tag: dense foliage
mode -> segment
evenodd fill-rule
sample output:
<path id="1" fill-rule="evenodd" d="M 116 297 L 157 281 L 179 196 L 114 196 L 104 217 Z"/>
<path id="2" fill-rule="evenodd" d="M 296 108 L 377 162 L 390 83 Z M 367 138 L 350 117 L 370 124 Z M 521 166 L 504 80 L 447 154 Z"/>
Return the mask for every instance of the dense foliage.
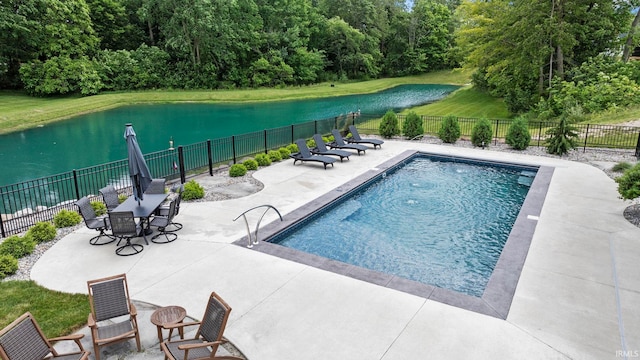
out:
<path id="1" fill-rule="evenodd" d="M 400 128 L 399 128 L 397 115 L 390 109 L 383 117 L 380 123 L 379 127 L 379 131 L 380 135 L 386 138 L 390 138 L 396 135 L 400 135 Z"/>
<path id="2" fill-rule="evenodd" d="M 508 0 L 486 1 L 463 0 L 455 15 L 461 26 L 456 30 L 456 40 L 459 48 L 455 51 L 466 65 L 478 69 L 473 78 L 474 84 L 489 91 L 496 96 L 503 97 L 510 111 L 516 113 L 527 112 L 543 98 L 549 97 L 549 88 L 560 89 L 564 80 L 569 81 L 573 70 L 599 54 L 618 54 L 622 46 L 638 46 L 637 38 L 633 38 L 634 31 L 638 24 L 631 21 L 634 15 L 630 10 L 639 5 L 637 0 L 621 2 L 612 0 L 594 2 L 588 1 Z M 617 77 L 621 84 L 614 84 L 614 88 L 626 88 L 634 86 Z M 605 72 L 604 77 L 612 75 Z"/>
<path id="3" fill-rule="evenodd" d="M 522 150 L 526 149 L 529 145 L 531 140 L 531 136 L 529 131 L 527 119 L 523 117 L 516 117 L 511 123 L 507 131 L 505 138 L 505 142 L 509 145 L 516 150 Z"/>
<path id="4" fill-rule="evenodd" d="M 449 67 L 452 63 L 447 51 L 452 47 L 453 10 L 457 1 L 448 1 L 450 7 L 437 0 L 416 0 L 412 9 L 408 9 L 405 2 L 393 0 L 286 0 L 275 2 L 268 0 L 198 0 L 186 2 L 171 0 L 10 0 L 0 2 L 0 84 L 0 88 L 23 88 L 35 95 L 79 94 L 90 95 L 105 90 L 129 90 L 163 88 L 221 88 L 302 85 L 331 80 L 362 79 L 419 73 Z"/>
<path id="5" fill-rule="evenodd" d="M 252 159 L 246 159 L 248 160 L 243 161 L 242 165 L 243 164 L 247 170 L 257 170 L 258 168 L 258 164 L 256 160 Z"/>
<path id="6" fill-rule="evenodd" d="M 6 277 L 15 273 L 18 269 L 18 260 L 10 255 L 0 255 L 0 281 Z"/>
<path id="7" fill-rule="evenodd" d="M 246 166 L 242 164 L 233 164 L 229 169 L 229 176 L 232 177 L 238 177 L 243 176 L 247 173 L 247 169 L 248 170 Z"/>
<path id="8" fill-rule="evenodd" d="M 9 255 L 17 259 L 32 253 L 35 248 L 36 244 L 31 237 L 27 236 L 22 237 L 17 235 L 13 235 L 3 240 L 0 244 L 0 255 Z"/>
<path id="9" fill-rule="evenodd" d="M 483 118 L 476 122 L 472 128 L 471 141 L 474 146 L 479 147 L 488 147 L 490 144 L 493 137 L 493 132 L 491 122 L 487 119 Z"/>
<path id="10" fill-rule="evenodd" d="M 193 179 L 184 184 L 184 189 L 181 194 L 183 200 L 191 200 L 200 199 L 204 197 L 205 193 L 204 188 L 198 183 Z"/>
<path id="11" fill-rule="evenodd" d="M 440 129 L 438 131 L 438 136 L 443 142 L 448 143 L 454 143 L 460 138 L 461 134 L 461 130 L 459 122 L 456 116 L 446 116 L 442 121 Z"/>
<path id="12" fill-rule="evenodd" d="M 624 174 L 616 179 L 616 181 L 618 184 L 618 191 L 622 198 L 626 200 L 631 200 L 640 197 L 640 164 L 636 164 L 636 165 L 624 172 Z"/>
<path id="13" fill-rule="evenodd" d="M 52 240 L 56 237 L 57 233 L 55 226 L 49 222 L 38 222 L 33 226 L 26 232 L 26 236 L 30 237 L 35 243 L 39 243 L 46 242 Z"/>
<path id="14" fill-rule="evenodd" d="M 403 124 L 403 133 L 405 137 L 409 139 L 413 139 L 424 134 L 424 130 L 423 123 L 421 117 L 414 112 L 415 111 L 410 111 L 407 115 Z"/>
<path id="15" fill-rule="evenodd" d="M 548 130 L 546 134 L 550 136 L 546 141 L 547 153 L 553 154 L 561 156 L 577 146 L 577 137 L 578 135 L 577 128 L 571 124 L 566 116 L 562 116 L 558 125 Z"/>
<path id="16" fill-rule="evenodd" d="M 73 226 L 83 221 L 81 215 L 76 212 L 64 209 L 54 216 L 54 224 L 56 228 L 61 228 Z"/>

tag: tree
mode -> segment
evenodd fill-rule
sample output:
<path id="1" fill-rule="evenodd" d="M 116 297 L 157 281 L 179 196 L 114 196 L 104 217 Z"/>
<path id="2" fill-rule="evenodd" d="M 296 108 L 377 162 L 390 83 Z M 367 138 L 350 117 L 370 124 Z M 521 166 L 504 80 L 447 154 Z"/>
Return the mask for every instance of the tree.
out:
<path id="1" fill-rule="evenodd" d="M 439 2 L 434 0 L 417 0 L 412 11 L 409 28 L 408 47 L 405 53 L 410 59 L 410 63 L 411 73 L 415 74 L 437 69 L 441 69 L 445 67 L 447 54 L 450 44 L 450 35 L 449 28 L 451 24 L 451 15 L 448 8 Z"/>
<path id="2" fill-rule="evenodd" d="M 456 35 L 457 42 L 466 54 L 465 61 L 467 65 L 478 68 L 477 79 L 496 95 L 504 97 L 511 112 L 527 111 L 542 97 L 553 78 L 563 79 L 568 70 L 596 54 L 616 49 L 619 43 L 619 35 L 630 17 L 627 7 L 620 7 L 612 0 L 602 2 L 557 0 L 503 0 L 484 2 L 464 0 L 457 13 L 461 26 Z"/>
<path id="3" fill-rule="evenodd" d="M 404 122 L 403 127 L 403 132 L 405 137 L 409 139 L 413 139 L 420 136 L 424 135 L 424 130 L 421 117 L 414 112 L 415 111 L 410 111 L 407 115 Z"/>
<path id="4" fill-rule="evenodd" d="M 569 123 L 567 116 L 562 116 L 557 126 L 548 130 L 546 134 L 550 136 L 546 141 L 547 151 L 548 153 L 561 156 L 565 154 L 570 150 L 575 148 L 577 145 L 577 137 L 578 135 L 577 128 Z"/>
<path id="5" fill-rule="evenodd" d="M 491 124 L 489 120 L 483 118 L 478 121 L 472 128 L 471 141 L 474 146 L 478 147 L 482 147 L 489 146 L 491 142 L 493 136 L 493 132 Z"/>
<path id="6" fill-rule="evenodd" d="M 400 129 L 399 129 L 397 116 L 392 110 L 388 110 L 383 117 L 379 126 L 379 131 L 382 136 L 386 138 L 390 138 L 393 136 L 400 134 Z"/>
<path id="7" fill-rule="evenodd" d="M 526 149 L 529 145 L 531 140 L 531 136 L 528 128 L 528 124 L 526 118 L 522 117 L 516 117 L 511 123 L 509 127 L 505 138 L 505 142 L 509 145 L 516 150 L 522 150 Z"/>

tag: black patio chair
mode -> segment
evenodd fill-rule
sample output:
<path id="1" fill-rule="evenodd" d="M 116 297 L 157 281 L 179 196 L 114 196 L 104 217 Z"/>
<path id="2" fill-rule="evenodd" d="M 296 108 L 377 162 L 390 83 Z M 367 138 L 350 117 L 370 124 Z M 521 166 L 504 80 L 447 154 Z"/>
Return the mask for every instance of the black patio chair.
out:
<path id="1" fill-rule="evenodd" d="M 333 129 L 332 133 L 334 137 L 334 141 L 327 144 L 330 148 L 341 149 L 356 150 L 359 156 L 361 152 L 366 153 L 366 150 L 369 149 L 367 146 L 359 144 L 349 144 L 345 143 L 340 133 L 337 129 Z"/>
<path id="2" fill-rule="evenodd" d="M 364 144 L 362 143 L 370 144 L 374 146 L 374 150 L 377 146 L 381 148 L 381 146 L 384 142 L 383 140 L 370 138 L 361 138 L 360 134 L 359 134 L 357 129 L 354 125 L 350 125 L 349 128 L 350 134 L 351 132 L 352 137 L 348 138 L 347 137 L 347 142 L 359 144 Z"/>
<path id="3" fill-rule="evenodd" d="M 157 227 L 159 232 L 159 233 L 152 237 L 151 241 L 155 243 L 168 243 L 173 241 L 177 239 L 177 234 L 171 231 L 166 228 L 171 225 L 176 212 L 176 203 L 179 198 L 178 198 L 171 201 L 169 207 L 168 213 L 165 215 L 156 215 L 153 219 L 149 224 L 149 226 Z M 157 240 L 160 236 L 164 236 L 165 240 Z"/>
<path id="4" fill-rule="evenodd" d="M 142 230 L 139 224 L 135 220 L 134 215 L 132 211 L 124 212 L 112 212 L 109 213 L 109 219 L 111 227 L 112 235 L 120 239 L 117 244 L 118 246 L 123 240 L 126 241 L 125 245 L 118 247 L 115 251 L 117 255 L 124 256 L 128 256 L 137 254 L 143 251 L 143 245 L 139 244 L 133 244 L 131 241 L 132 238 L 138 237 Z"/>
<path id="5" fill-rule="evenodd" d="M 312 154 L 332 156 L 338 156 L 342 163 L 344 158 L 349 159 L 349 156 L 353 154 L 349 151 L 337 149 L 328 149 L 325 144 L 320 134 L 316 134 L 312 136 L 317 147 L 310 149 Z"/>
<path id="6" fill-rule="evenodd" d="M 152 179 L 151 182 L 147 188 L 144 193 L 147 194 L 164 194 L 165 192 L 165 184 L 166 182 L 164 178 L 160 179 Z"/>
<path id="7" fill-rule="evenodd" d="M 75 205 L 79 207 L 79 211 L 84 220 L 85 224 L 87 228 L 99 231 L 99 234 L 89 240 L 91 245 L 103 245 L 111 243 L 115 241 L 117 238 L 104 232 L 110 229 L 110 223 L 106 215 L 97 216 L 88 198 L 86 196 L 76 201 Z M 103 237 L 106 237 L 108 240 L 104 242 L 100 242 Z"/>
<path id="8" fill-rule="evenodd" d="M 103 200 L 106 206 L 108 211 L 114 210 L 120 203 L 117 191 L 112 185 L 108 185 L 99 190 L 103 197 Z"/>
<path id="9" fill-rule="evenodd" d="M 326 171 L 327 165 L 331 164 L 332 166 L 337 159 L 322 155 L 313 155 L 307 145 L 304 139 L 299 139 L 295 141 L 299 152 L 291 154 L 290 157 L 294 159 L 294 166 L 297 161 L 304 162 L 308 161 L 315 162 L 319 162 L 323 164 Z"/>

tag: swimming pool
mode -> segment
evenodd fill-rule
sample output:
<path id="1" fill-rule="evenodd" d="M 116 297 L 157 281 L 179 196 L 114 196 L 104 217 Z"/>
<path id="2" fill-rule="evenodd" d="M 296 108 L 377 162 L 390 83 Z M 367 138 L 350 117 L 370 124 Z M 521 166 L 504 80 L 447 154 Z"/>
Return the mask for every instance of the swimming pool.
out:
<path id="1" fill-rule="evenodd" d="M 531 187 L 519 212 L 514 211 L 507 223 L 513 224 L 512 231 L 500 229 L 499 233 L 508 233 L 507 239 L 501 241 L 505 248 L 489 251 L 494 253 L 491 260 L 467 260 L 448 255 L 443 256 L 457 258 L 458 267 L 476 270 L 481 267 L 486 267 L 480 289 L 470 292 L 454 288 L 449 290 L 446 285 L 436 284 L 405 274 L 394 273 L 360 264 L 353 265 L 339 258 L 331 259 L 331 255 L 316 255 L 270 243 L 262 243 L 257 250 L 348 276 L 460 307 L 502 318 L 506 318 L 528 248 L 553 170 L 547 167 L 540 167 L 534 181 L 529 180 Z M 375 188 L 377 179 L 391 175 L 398 167 L 411 168 L 412 159 L 426 155 L 415 151 L 408 151 L 378 166 L 354 180 L 342 185 L 321 197 L 287 215 L 284 222 L 274 222 L 261 229 L 261 237 L 273 241 L 295 232 L 331 208 L 337 208 L 337 216 L 349 220 L 369 206 L 355 205 L 350 200 L 364 188 Z M 440 156 L 436 162 L 432 155 L 431 160 L 419 166 L 440 166 L 443 159 L 454 163 L 453 172 L 463 172 L 478 161 L 474 159 L 466 159 Z M 493 162 L 492 167 L 515 170 L 517 183 L 523 171 L 535 171 L 535 167 Z M 333 228 L 322 230 L 312 230 L 313 234 L 302 237 L 333 238 L 339 227 L 333 219 Z M 416 193 L 431 192 L 428 188 L 420 191 L 408 191 L 412 197 L 399 200 L 406 203 L 429 203 L 429 199 L 415 197 Z M 389 213 L 397 212 L 393 201 L 377 201 L 382 206 L 392 207 L 382 211 L 389 218 L 396 220 L 406 215 L 391 217 Z M 357 235 L 357 231 L 347 230 L 355 238 L 366 239 L 378 237 L 371 233 Z M 410 220 L 407 228 L 419 234 L 428 230 L 417 230 L 417 220 Z M 455 231 L 448 237 L 459 242 L 468 238 Z M 377 260 L 388 251 L 384 250 L 373 256 L 363 256 L 367 260 Z M 435 208 L 454 207 L 431 200 Z M 454 227 L 468 221 L 459 219 L 453 221 Z M 347 198 L 345 205 L 336 205 L 336 200 Z M 517 185 L 517 192 L 526 192 L 526 186 Z M 408 246 L 410 252 L 427 246 Z M 415 177 L 417 173 L 425 173 L 418 167 L 410 177 Z M 440 275 L 449 275 L 447 270 L 435 270 Z M 476 274 L 472 274 L 471 279 L 462 281 L 474 283 Z M 490 211 L 483 210 L 481 214 L 471 216 L 483 216 Z M 410 181 L 410 187 L 417 186 L 417 182 Z M 436 248 L 442 241 L 432 241 Z M 429 278 L 433 278 L 434 271 L 430 270 Z M 421 186 L 436 187 L 427 183 Z M 396 230 L 393 237 L 402 238 L 406 235 L 395 236 Z M 492 197 L 499 198 L 494 191 Z M 428 225 L 433 222 L 422 222 Z M 355 252 L 349 249 L 346 253 Z"/>
<path id="2" fill-rule="evenodd" d="M 519 178 L 530 179 L 537 169 L 456 160 L 423 155 L 414 157 L 391 169 L 329 207 L 271 238 L 270 242 L 346 263 L 475 296 L 481 296 L 498 259 L 529 188 L 528 183 Z"/>

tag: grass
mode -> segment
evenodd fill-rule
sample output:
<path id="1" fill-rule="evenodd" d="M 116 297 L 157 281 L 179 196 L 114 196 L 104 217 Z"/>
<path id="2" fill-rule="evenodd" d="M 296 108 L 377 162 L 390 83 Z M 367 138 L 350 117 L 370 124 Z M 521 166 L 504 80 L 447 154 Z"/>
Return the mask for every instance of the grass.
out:
<path id="1" fill-rule="evenodd" d="M 458 117 L 478 118 L 499 119 L 506 119 L 511 117 L 503 101 L 493 97 L 487 93 L 476 89 L 470 86 L 466 86 L 456 91 L 443 100 L 411 109 L 419 115 L 442 116 L 454 115 Z M 407 109 L 402 113 L 408 113 Z"/>
<path id="2" fill-rule="evenodd" d="M 197 91 L 172 90 L 129 92 L 115 92 L 86 97 L 67 97 L 37 98 L 28 96 L 20 92 L 0 91 L 0 134 L 31 128 L 90 112 L 100 111 L 126 105 L 146 103 L 199 102 L 225 102 L 230 103 L 272 101 L 316 98 L 378 92 L 385 89 L 404 84 L 455 84 L 460 85 L 468 83 L 471 71 L 449 70 L 409 77 L 378 79 L 370 81 L 335 83 L 333 87 L 328 83 L 293 87 L 233 90 Z"/>
<path id="3" fill-rule="evenodd" d="M 47 337 L 53 337 L 70 334 L 86 324 L 87 318 L 90 311 L 88 296 L 80 294 L 68 294 L 46 289 L 31 281 L 2 281 L 0 285 L 0 328 L 3 328 L 27 311 L 31 312 Z"/>

